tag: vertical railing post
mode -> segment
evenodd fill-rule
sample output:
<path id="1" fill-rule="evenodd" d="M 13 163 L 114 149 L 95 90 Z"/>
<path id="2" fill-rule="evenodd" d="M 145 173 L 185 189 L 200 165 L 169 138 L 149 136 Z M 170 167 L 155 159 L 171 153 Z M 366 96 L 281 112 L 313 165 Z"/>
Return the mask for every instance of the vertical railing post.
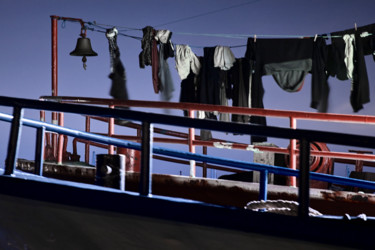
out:
<path id="1" fill-rule="evenodd" d="M 63 158 L 63 150 L 64 140 L 64 136 L 63 134 L 59 134 L 58 139 L 58 143 L 57 158 L 57 162 L 58 164 L 62 164 Z M 64 126 L 64 114 L 65 113 L 61 112 L 59 114 L 59 123 L 58 125 L 62 127 Z"/>
<path id="2" fill-rule="evenodd" d="M 267 194 L 268 176 L 268 170 L 263 170 L 261 171 L 260 172 L 260 181 L 259 186 L 260 184 L 259 191 L 259 200 L 263 200 L 266 201 L 267 199 Z"/>
<path id="3" fill-rule="evenodd" d="M 207 162 L 203 162 L 203 166 L 201 167 L 203 167 L 203 171 L 201 172 L 203 172 L 202 176 L 203 174 L 203 178 L 207 178 Z M 207 146 L 203 146 L 203 154 L 206 155 L 207 155 Z"/>
<path id="4" fill-rule="evenodd" d="M 10 134 L 8 145 L 8 148 L 6 161 L 4 174 L 7 175 L 12 175 L 14 172 L 15 167 L 16 169 L 16 161 L 18 153 L 20 136 L 21 136 L 23 111 L 22 107 L 16 106 L 13 109 L 13 117 Z"/>
<path id="5" fill-rule="evenodd" d="M 34 169 L 34 174 L 41 176 L 42 176 L 43 172 L 43 163 L 44 149 L 45 131 L 45 127 L 39 127 L 38 129 L 37 127 L 36 140 L 35 158 Z"/>
<path id="6" fill-rule="evenodd" d="M 299 166 L 300 170 L 299 171 L 299 192 L 298 201 L 299 199 L 298 215 L 302 218 L 307 218 L 309 214 L 309 209 L 310 189 L 310 142 L 304 138 L 300 140 L 300 147 Z"/>
<path id="7" fill-rule="evenodd" d="M 142 135 L 141 142 L 142 140 L 141 151 L 141 160 L 140 183 L 140 188 L 139 186 L 140 192 L 139 190 L 141 196 L 142 195 L 147 196 L 152 193 L 152 155 L 153 133 L 153 126 L 149 123 L 151 122 L 143 121 L 142 124 Z"/>
<path id="8" fill-rule="evenodd" d="M 188 137 L 189 151 L 191 153 L 196 153 L 194 144 L 195 136 L 195 128 L 189 128 L 188 135 L 190 136 Z M 193 160 L 189 160 L 190 164 L 190 177 L 195 177 L 196 175 L 196 162 Z M 194 110 L 189 110 L 189 116 L 190 118 L 194 118 Z"/>
<path id="9" fill-rule="evenodd" d="M 108 136 L 111 137 L 113 136 L 114 132 L 114 118 L 112 117 L 110 117 L 108 123 Z M 108 150 L 108 154 L 114 154 L 114 147 L 113 145 L 109 145 Z M 114 105 L 110 105 L 109 107 L 113 109 L 114 107 Z"/>
<path id="10" fill-rule="evenodd" d="M 289 162 L 290 168 L 296 170 L 297 168 L 297 157 L 295 151 L 296 153 L 296 139 L 291 139 L 290 141 L 289 158 Z M 296 119 L 292 117 L 290 117 L 290 127 L 291 129 L 295 129 L 297 128 Z M 290 177 L 289 178 L 289 186 L 296 187 L 296 177 L 292 176 Z"/>
<path id="11" fill-rule="evenodd" d="M 88 165 L 89 162 L 90 152 L 90 144 L 89 142 L 85 142 L 85 161 Z M 91 132 L 90 129 L 91 124 L 90 123 L 90 116 L 86 116 L 85 121 L 85 131 L 87 132 Z M 94 161 L 96 160 L 94 159 L 93 159 Z"/>

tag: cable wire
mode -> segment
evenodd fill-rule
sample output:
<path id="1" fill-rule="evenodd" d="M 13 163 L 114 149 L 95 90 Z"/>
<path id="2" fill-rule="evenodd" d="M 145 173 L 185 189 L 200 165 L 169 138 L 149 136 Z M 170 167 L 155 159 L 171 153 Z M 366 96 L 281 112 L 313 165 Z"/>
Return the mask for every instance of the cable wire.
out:
<path id="1" fill-rule="evenodd" d="M 172 24 L 189 20 L 196 18 L 205 16 L 220 12 L 231 9 L 239 7 L 246 5 L 256 3 L 254 2 L 258 2 L 261 0 L 251 0 L 253 1 L 248 1 L 243 3 L 234 5 L 219 9 L 203 13 L 192 16 L 179 19 L 156 25 L 155 27 L 166 26 L 164 25 Z"/>

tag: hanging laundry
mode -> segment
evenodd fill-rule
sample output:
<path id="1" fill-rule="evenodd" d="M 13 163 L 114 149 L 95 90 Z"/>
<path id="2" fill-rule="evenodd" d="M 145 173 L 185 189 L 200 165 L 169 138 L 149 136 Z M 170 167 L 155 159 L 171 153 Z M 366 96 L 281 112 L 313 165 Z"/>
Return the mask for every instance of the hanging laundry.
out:
<path id="1" fill-rule="evenodd" d="M 181 82 L 180 94 L 180 98 L 179 100 L 180 102 L 199 103 L 199 94 L 198 89 L 199 91 L 198 83 L 199 85 L 199 75 L 193 74 L 195 73 L 191 70 L 189 75 L 184 79 Z"/>
<path id="2" fill-rule="evenodd" d="M 311 85 L 311 102 L 310 107 L 316 109 L 320 112 L 327 112 L 328 106 L 328 98 L 330 90 L 328 83 L 328 76 L 326 72 L 327 70 L 327 64 L 328 50 L 325 39 L 322 37 L 318 37 L 314 39 L 313 48 L 313 55 L 312 60 L 313 62 L 311 74 L 312 74 L 311 79 L 312 84 Z"/>
<path id="3" fill-rule="evenodd" d="M 233 65 L 235 61 L 235 58 L 230 48 L 226 46 L 216 46 L 214 54 L 214 67 L 218 67 L 222 70 L 229 70 Z"/>
<path id="4" fill-rule="evenodd" d="M 200 102 L 205 104 L 209 104 L 220 105 L 220 69 L 214 66 L 214 55 L 216 47 L 204 47 L 204 53 L 201 72 L 200 95 Z"/>
<path id="5" fill-rule="evenodd" d="M 215 47 L 214 58 L 214 67 L 217 67 L 221 69 L 220 74 L 220 95 L 219 99 L 220 101 L 220 105 L 224 106 L 228 106 L 228 100 L 230 97 L 230 92 L 228 92 L 228 89 L 230 89 L 228 81 L 228 72 L 226 72 L 232 68 L 235 61 L 236 60 L 230 48 L 226 46 L 217 46 Z M 225 121 L 229 122 L 230 120 L 230 114 L 228 113 L 220 113 L 220 117 L 219 120 L 221 121 Z"/>
<path id="6" fill-rule="evenodd" d="M 251 90 L 251 106 L 254 108 L 264 108 L 263 101 L 264 90 L 262 80 L 262 76 L 268 74 L 272 75 L 280 87 L 287 91 L 294 92 L 299 90 L 303 85 L 305 76 L 310 71 L 312 75 L 312 94 L 311 107 L 317 108 L 322 112 L 326 111 L 326 107 L 329 89 L 327 81 L 327 77 L 324 77 L 325 67 L 324 59 L 325 43 L 323 39 L 319 38 L 314 42 L 314 38 L 302 39 L 257 39 L 249 38 L 245 57 L 254 62 L 255 64 Z M 263 125 L 265 125 L 266 121 L 265 117 L 251 116 L 251 122 Z M 258 138 L 259 143 L 263 138 Z"/>
<path id="7" fill-rule="evenodd" d="M 153 27 L 149 26 L 147 26 L 142 29 L 143 33 L 143 37 L 141 43 L 142 50 L 140 54 L 139 55 L 139 62 L 140 68 L 145 68 L 145 66 L 149 66 L 152 65 L 152 51 L 154 36 L 153 31 L 154 33 L 154 31 Z"/>
<path id="8" fill-rule="evenodd" d="M 199 94 L 200 92 L 200 103 L 218 105 L 228 105 L 227 97 L 227 93 L 226 89 L 228 88 L 227 72 L 222 70 L 214 65 L 215 61 L 215 53 L 216 47 L 204 47 L 204 53 L 201 72 L 200 83 L 199 88 L 200 86 Z M 201 136 L 202 140 L 209 139 L 211 138 L 211 132 L 209 131 L 201 130 Z M 212 119 L 216 120 L 217 112 L 205 112 L 205 119 Z M 229 115 L 220 115 L 220 119 L 223 121 L 230 121 Z"/>
<path id="9" fill-rule="evenodd" d="M 367 71 L 364 56 L 367 55 L 374 55 L 375 48 L 374 43 L 374 35 L 369 36 L 363 34 L 375 34 L 375 24 L 359 27 L 356 29 L 350 29 L 331 33 L 332 41 L 329 52 L 328 61 L 328 72 L 330 76 L 335 76 L 340 80 L 349 80 L 352 73 L 351 85 L 352 84 L 350 96 L 350 102 L 354 112 L 357 112 L 363 108 L 363 104 L 368 103 L 370 100 L 369 84 Z M 353 56 L 351 60 L 346 56 L 349 53 L 345 53 L 348 43 L 344 41 L 354 36 Z M 348 70 L 347 63 L 352 60 L 353 69 L 349 66 L 349 73 Z"/>
<path id="10" fill-rule="evenodd" d="M 171 55 L 166 51 L 170 50 L 171 44 L 170 40 L 172 33 L 168 30 L 158 30 L 156 33 L 155 40 L 159 42 L 159 62 L 158 77 L 160 81 L 159 86 L 161 94 L 161 99 L 164 101 L 168 101 L 172 98 L 172 94 L 174 90 L 174 86 L 173 81 L 169 67 L 169 64 L 167 63 L 167 59 Z"/>
<path id="11" fill-rule="evenodd" d="M 192 67 L 191 69 L 190 67 L 190 72 L 186 78 L 185 78 L 181 81 L 180 90 L 180 97 L 179 101 L 182 102 L 195 103 L 199 103 L 199 99 L 200 93 L 199 95 L 200 73 L 200 66 L 199 68 L 199 69 L 195 68 L 194 72 Z M 204 119 L 204 112 L 202 111 L 198 111 L 198 118 Z M 202 57 L 196 57 L 197 61 L 200 65 L 202 60 Z M 188 116 L 188 115 L 187 111 L 184 111 L 184 116 Z M 178 54 L 179 53 L 176 53 L 176 58 Z M 177 51 L 177 46 L 176 49 Z M 203 113 L 203 118 L 202 116 Z"/>
<path id="12" fill-rule="evenodd" d="M 352 33 L 351 35 L 347 34 L 343 36 L 343 39 L 345 43 L 345 56 L 344 60 L 347 70 L 347 75 L 348 79 L 352 80 L 353 79 L 354 67 L 354 59 L 355 41 L 355 37 Z"/>
<path id="13" fill-rule="evenodd" d="M 188 45 L 176 45 L 175 60 L 175 62 L 176 68 L 181 79 L 182 80 L 186 79 L 190 73 L 191 70 L 195 75 L 199 74 L 201 68 L 201 64 L 197 56 L 196 56 Z"/>
<path id="14" fill-rule="evenodd" d="M 302 88 L 306 74 L 310 72 L 313 75 L 312 86 L 315 90 L 315 96 L 312 96 L 311 107 L 316 108 L 321 112 L 326 112 L 326 107 L 320 103 L 328 103 L 317 95 L 328 97 L 327 93 L 329 90 L 328 84 L 324 76 L 325 68 L 325 63 L 324 58 L 326 54 L 326 45 L 324 40 L 320 37 L 314 42 L 314 38 L 298 39 L 257 39 L 256 42 L 251 38 L 248 39 L 248 48 L 246 53 L 248 58 L 252 58 L 256 64 L 253 82 L 255 86 L 262 84 L 261 77 L 264 75 L 272 75 L 279 86 L 286 91 L 293 92 L 299 91 Z M 255 105 L 262 105 L 255 100 Z M 252 93 L 253 98 L 258 93 Z"/>
<path id="15" fill-rule="evenodd" d="M 123 100 L 128 100 L 128 94 L 126 86 L 126 78 L 125 69 L 120 59 L 120 52 L 117 43 L 117 36 L 118 32 L 116 28 L 106 29 L 106 36 L 108 40 L 109 45 L 111 72 L 108 78 L 112 79 L 112 85 L 110 90 L 110 94 L 113 98 Z"/>
<path id="16" fill-rule="evenodd" d="M 139 64 L 140 68 L 145 68 L 146 64 L 147 66 L 151 65 L 152 67 L 152 79 L 154 91 L 156 93 L 158 93 L 160 89 L 158 72 L 159 68 L 159 59 L 158 52 L 157 43 L 155 39 L 156 32 L 153 27 L 149 26 L 146 26 L 146 27 L 142 29 L 143 33 L 143 37 L 141 43 L 142 50 L 139 55 Z"/>
<path id="17" fill-rule="evenodd" d="M 229 98 L 230 100 L 230 88 L 228 80 L 228 71 L 226 70 L 221 70 L 220 73 L 220 82 L 219 80 L 220 88 L 220 98 L 219 96 L 220 101 L 220 105 L 225 106 L 229 106 L 228 101 Z M 221 113 L 220 111 L 219 116 L 219 120 L 222 121 L 229 122 L 231 121 L 229 113 Z"/>
<path id="18" fill-rule="evenodd" d="M 236 107 L 242 107 L 251 108 L 250 90 L 251 78 L 251 72 L 253 68 L 249 61 L 245 58 L 238 58 L 235 62 L 232 68 L 230 69 L 228 82 L 230 83 L 231 92 L 230 93 L 230 97 L 232 100 L 232 105 Z M 250 115 L 242 115 L 232 114 L 232 122 L 250 123 Z"/>

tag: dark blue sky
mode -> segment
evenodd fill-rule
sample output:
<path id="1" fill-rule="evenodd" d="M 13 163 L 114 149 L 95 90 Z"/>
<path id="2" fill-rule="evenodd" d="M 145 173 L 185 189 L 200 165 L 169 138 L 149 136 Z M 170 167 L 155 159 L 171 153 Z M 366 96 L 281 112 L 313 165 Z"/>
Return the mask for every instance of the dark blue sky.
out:
<path id="1" fill-rule="evenodd" d="M 287 0 L 256 0 L 252 1 L 240 0 L 225 1 L 221 0 L 210 1 L 192 0 L 131 1 L 119 0 L 69 0 L 65 1 L 49 0 L 0 0 L 0 27 L 2 32 L 0 42 L 0 94 L 6 96 L 36 99 L 43 95 L 51 95 L 51 32 L 50 15 L 79 18 L 100 24 L 115 26 L 119 29 L 126 27 L 141 29 L 149 24 L 157 29 L 170 29 L 173 33 L 172 38 L 173 44 L 187 44 L 193 47 L 193 51 L 198 55 L 203 55 L 203 47 L 219 45 L 246 45 L 246 39 L 230 38 L 215 36 L 204 36 L 198 34 L 235 34 L 252 35 L 310 36 L 353 28 L 355 22 L 359 26 L 375 23 L 374 13 L 375 5 L 374 0 L 317 0 L 309 1 Z M 58 60 L 59 65 L 58 86 L 59 95 L 110 98 L 109 91 L 111 83 L 108 75 L 110 71 L 108 45 L 107 39 L 103 33 L 88 31 L 87 35 L 91 40 L 93 48 L 99 55 L 88 59 L 86 72 L 82 67 L 81 58 L 68 56 L 74 48 L 80 31 L 80 25 L 76 23 L 66 22 L 64 28 L 59 20 L 58 31 Z M 122 61 L 126 69 L 128 90 L 131 99 L 146 100 L 159 100 L 159 96 L 153 92 L 151 77 L 151 68 L 139 69 L 138 56 L 141 50 L 141 41 L 119 35 L 118 42 Z M 263 77 L 265 92 L 264 103 L 266 108 L 308 111 L 316 112 L 310 107 L 310 76 L 307 76 L 303 90 L 297 93 L 288 93 L 279 88 L 271 77 Z M 331 88 L 328 111 L 335 113 L 354 114 L 349 102 L 350 88 L 350 81 L 339 81 L 330 77 L 329 84 Z M 366 60 L 370 83 L 371 101 L 358 114 L 375 115 L 375 75 L 374 71 L 375 63 L 370 56 Z M 327 126 L 327 130 L 335 130 L 339 127 L 344 132 L 373 134 L 374 128 L 367 126 L 334 125 Z M 168 59 L 174 80 L 175 91 L 172 101 L 179 101 L 180 80 L 174 66 L 174 59 Z M 231 50 L 237 58 L 245 55 L 245 46 Z M 142 37 L 142 32 L 137 30 L 126 34 Z M 317 126 L 301 123 L 303 126 L 315 128 Z M 288 121 L 283 121 L 282 125 L 287 127 Z M 270 123 L 278 126 L 278 120 Z"/>

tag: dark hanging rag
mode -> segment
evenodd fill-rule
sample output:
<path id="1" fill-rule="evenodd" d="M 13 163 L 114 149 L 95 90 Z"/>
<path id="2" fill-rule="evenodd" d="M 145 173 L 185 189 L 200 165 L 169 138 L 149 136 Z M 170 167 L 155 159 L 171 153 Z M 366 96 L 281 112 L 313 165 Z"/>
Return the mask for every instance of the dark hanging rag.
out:
<path id="1" fill-rule="evenodd" d="M 106 36 L 109 42 L 109 47 L 111 67 L 111 72 L 108 78 L 112 79 L 112 85 L 110 90 L 110 94 L 113 98 L 123 100 L 128 100 L 128 94 L 126 86 L 126 76 L 125 69 L 120 59 L 120 52 L 117 43 L 117 29 L 113 28 L 111 29 L 107 29 Z"/>

